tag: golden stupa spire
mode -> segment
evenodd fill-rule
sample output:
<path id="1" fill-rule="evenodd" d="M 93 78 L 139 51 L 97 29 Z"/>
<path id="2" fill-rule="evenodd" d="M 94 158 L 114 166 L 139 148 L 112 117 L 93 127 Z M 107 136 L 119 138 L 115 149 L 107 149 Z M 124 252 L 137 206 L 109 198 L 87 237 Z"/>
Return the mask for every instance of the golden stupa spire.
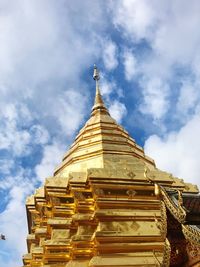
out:
<path id="1" fill-rule="evenodd" d="M 94 69 L 93 78 L 96 82 L 96 92 L 94 104 L 92 110 L 92 114 L 93 116 L 96 112 L 98 110 L 103 112 L 109 114 L 109 113 L 106 107 L 105 106 L 100 92 L 99 83 L 98 81 L 100 80 L 99 70 L 97 69 L 96 65 L 94 65 Z"/>
<path id="2" fill-rule="evenodd" d="M 200 230 L 198 226 L 200 222 L 199 199 L 198 188 L 156 168 L 153 160 L 146 156 L 142 148 L 136 144 L 125 129 L 121 126 L 109 115 L 101 97 L 98 84 L 99 76 L 96 66 L 94 72 L 94 78 L 96 82 L 96 95 L 92 115 L 77 135 L 74 142 L 64 156 L 60 166 L 56 170 L 53 176 L 46 179 L 44 186 L 36 190 L 35 194 L 27 199 L 26 205 L 29 233 L 27 239 L 28 252 L 23 258 L 23 267 L 65 267 L 117 267 L 124 266 L 131 267 L 144 266 L 148 267 L 157 266 L 199 266 L 200 258 Z M 192 251 L 196 252 L 193 258 Z"/>
<path id="3" fill-rule="evenodd" d="M 111 117 L 104 103 L 100 92 L 99 83 L 100 78 L 98 69 L 94 65 L 94 71 L 93 78 L 96 82 L 96 93 L 91 115 L 89 119 L 76 137 L 74 142 L 71 147 L 64 156 L 62 163 L 57 167 L 54 174 L 57 175 L 62 175 L 61 173 L 65 173 L 64 175 L 66 175 L 74 169 L 81 171 L 86 170 L 89 166 L 93 166 L 92 161 L 94 164 L 95 168 L 109 167 L 112 166 L 114 161 L 121 162 L 116 166 L 119 167 L 125 159 L 126 165 L 129 157 L 132 163 L 133 158 L 141 159 L 142 164 L 145 163 L 154 167 L 155 165 L 153 160 L 146 156 L 142 148 L 138 146 L 125 130 Z"/>

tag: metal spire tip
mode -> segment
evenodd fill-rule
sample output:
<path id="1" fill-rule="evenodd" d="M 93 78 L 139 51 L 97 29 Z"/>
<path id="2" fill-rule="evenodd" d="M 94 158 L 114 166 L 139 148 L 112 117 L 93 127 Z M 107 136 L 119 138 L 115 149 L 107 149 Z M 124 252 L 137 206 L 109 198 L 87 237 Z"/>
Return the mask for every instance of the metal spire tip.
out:
<path id="1" fill-rule="evenodd" d="M 93 79 L 97 81 L 101 78 L 100 77 L 99 72 L 95 64 L 94 63 L 94 68 Z"/>

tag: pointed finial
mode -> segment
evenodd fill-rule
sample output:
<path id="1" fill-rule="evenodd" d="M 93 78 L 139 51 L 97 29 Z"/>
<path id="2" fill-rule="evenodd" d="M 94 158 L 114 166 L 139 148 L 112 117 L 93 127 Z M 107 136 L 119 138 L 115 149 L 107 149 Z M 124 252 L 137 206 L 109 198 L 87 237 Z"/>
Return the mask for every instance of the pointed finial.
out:
<path id="1" fill-rule="evenodd" d="M 94 68 L 93 79 L 97 81 L 101 78 L 100 77 L 99 72 L 96 65 L 94 63 Z"/>
<path id="2" fill-rule="evenodd" d="M 99 72 L 96 65 L 94 63 L 94 69 L 93 78 L 96 82 L 96 92 L 94 104 L 92 111 L 92 114 L 96 113 L 97 110 L 100 110 L 104 112 L 105 113 L 109 114 L 105 106 L 104 107 L 104 103 L 102 99 L 99 87 L 99 83 L 98 82 L 100 78 Z"/>
<path id="3" fill-rule="evenodd" d="M 100 80 L 99 70 L 98 70 L 96 65 L 94 63 L 94 69 L 93 78 L 96 82 L 96 95 L 101 95 L 100 92 L 99 85 L 98 81 Z"/>

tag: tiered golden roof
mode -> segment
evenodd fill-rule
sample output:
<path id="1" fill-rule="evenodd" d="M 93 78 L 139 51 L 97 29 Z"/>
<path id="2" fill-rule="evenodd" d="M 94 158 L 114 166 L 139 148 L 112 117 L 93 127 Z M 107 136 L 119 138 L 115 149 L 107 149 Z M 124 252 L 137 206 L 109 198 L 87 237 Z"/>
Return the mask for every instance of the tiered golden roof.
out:
<path id="1" fill-rule="evenodd" d="M 35 194 L 27 199 L 27 210 L 29 233 L 27 240 L 28 252 L 23 258 L 24 266 L 31 267 L 43 266 L 48 267 L 82 267 L 86 266 L 95 267 L 110 266 L 114 267 L 147 266 L 169 266 L 170 260 L 171 238 L 168 233 L 167 224 L 168 218 L 166 208 L 172 213 L 179 224 L 184 224 L 187 216 L 182 206 L 184 202 L 180 201 L 182 194 L 198 194 L 197 187 L 186 183 L 170 174 L 157 169 L 153 160 L 145 155 L 144 151 L 110 115 L 102 99 L 98 85 L 99 75 L 95 66 L 94 78 L 96 82 L 96 92 L 95 101 L 90 118 L 77 136 L 71 147 L 64 157 L 62 163 L 55 171 L 54 176 L 46 179 L 44 186 L 37 190 Z M 195 228 L 195 235 L 192 226 L 184 226 L 183 233 L 186 239 L 190 238 L 190 243 L 194 242 L 199 232 Z M 174 190 L 180 194 L 178 199 L 175 194 L 172 199 L 168 193 Z"/>

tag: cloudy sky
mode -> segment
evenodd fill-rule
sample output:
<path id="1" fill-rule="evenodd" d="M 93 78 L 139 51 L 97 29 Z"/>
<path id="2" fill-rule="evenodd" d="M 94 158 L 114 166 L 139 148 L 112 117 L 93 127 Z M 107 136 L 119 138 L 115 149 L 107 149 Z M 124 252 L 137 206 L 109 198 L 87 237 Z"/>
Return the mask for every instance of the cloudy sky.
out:
<path id="1" fill-rule="evenodd" d="M 0 267 L 14 267 L 22 265 L 21 257 L 26 251 L 25 237 L 27 233 L 25 206 L 25 198 L 44 182 L 45 177 L 50 176 L 80 128 L 89 116 L 93 101 L 95 90 L 94 80 L 92 80 L 93 64 L 96 63 L 101 71 L 101 86 L 103 96 L 112 116 L 129 131 L 130 135 L 136 139 L 137 143 L 143 146 L 147 154 L 155 159 L 158 167 L 184 179 L 189 182 L 199 184 L 200 124 L 200 4 L 199 0 L 112 0 L 72 0 L 62 0 L 58 1 L 48 0 L 0 0 L 0 232 L 6 235 L 7 241 L 0 241 Z"/>

